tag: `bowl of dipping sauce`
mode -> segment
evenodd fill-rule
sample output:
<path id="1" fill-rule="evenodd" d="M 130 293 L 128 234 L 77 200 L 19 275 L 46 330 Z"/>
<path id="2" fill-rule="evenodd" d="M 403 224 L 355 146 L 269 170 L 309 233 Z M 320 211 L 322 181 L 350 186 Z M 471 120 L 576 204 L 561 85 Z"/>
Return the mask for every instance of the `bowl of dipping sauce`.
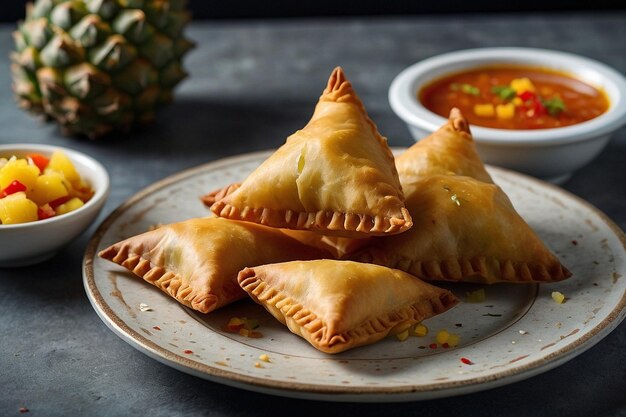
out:
<path id="1" fill-rule="evenodd" d="M 0 267 L 13 267 L 29 265 L 43 261 L 53 256 L 56 252 L 79 236 L 97 217 L 105 202 L 109 192 L 109 177 L 104 167 L 94 159 L 82 153 L 66 148 L 36 144 L 0 144 Z"/>
<path id="2" fill-rule="evenodd" d="M 564 182 L 575 171 L 588 163 L 599 154 L 609 141 L 611 134 L 626 123 L 626 81 L 620 73 L 601 63 L 584 57 L 562 52 L 532 48 L 481 48 L 448 53 L 430 58 L 408 67 L 393 80 L 389 92 L 389 101 L 394 112 L 406 122 L 415 141 L 425 137 L 445 123 L 451 108 L 458 107 L 469 121 L 479 154 L 486 163 L 515 170 L 557 183 Z"/>

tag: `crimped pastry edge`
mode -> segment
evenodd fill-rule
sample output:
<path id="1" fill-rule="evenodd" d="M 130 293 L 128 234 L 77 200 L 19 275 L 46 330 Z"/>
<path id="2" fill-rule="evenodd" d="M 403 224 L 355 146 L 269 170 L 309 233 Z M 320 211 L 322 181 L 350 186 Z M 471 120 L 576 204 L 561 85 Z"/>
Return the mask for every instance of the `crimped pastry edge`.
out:
<path id="1" fill-rule="evenodd" d="M 376 254 L 377 251 L 365 249 L 349 255 L 345 258 L 355 261 L 375 264 L 401 270 L 426 281 L 470 282 L 488 284 L 500 282 L 518 283 L 522 282 L 529 283 L 538 283 L 557 282 L 569 278 L 572 274 L 567 268 L 557 261 L 552 268 L 548 268 L 544 265 L 524 262 L 514 262 L 510 260 L 502 261 L 493 257 L 480 256 L 469 259 L 452 259 L 436 261 L 432 260 L 419 261 L 403 256 L 394 256 L 390 257 Z M 501 271 L 498 275 L 494 276 L 493 271 Z"/>
<path id="2" fill-rule="evenodd" d="M 265 208 L 255 208 L 247 206 L 240 208 L 224 201 L 223 197 L 211 206 L 211 210 L 215 215 L 233 220 L 238 220 L 252 222 L 272 227 L 299 230 L 308 230 L 336 236 L 351 237 L 383 236 L 401 233 L 412 227 L 413 221 L 408 211 L 404 206 L 400 210 L 402 217 L 394 217 L 374 216 L 363 214 L 335 212 L 330 212 L 321 210 L 316 212 L 298 212 L 290 210 L 280 210 Z"/>
<path id="3" fill-rule="evenodd" d="M 131 253 L 128 242 L 127 243 L 115 244 L 99 252 L 98 256 L 113 262 L 127 269 L 134 274 L 160 289 L 181 303 L 188 307 L 203 313 L 207 313 L 213 311 L 218 307 L 218 297 L 213 294 L 194 294 L 194 290 L 189 284 L 185 285 L 181 276 L 160 266 L 153 264 L 139 254 Z"/>
<path id="4" fill-rule="evenodd" d="M 246 268 L 238 273 L 238 282 L 242 289 L 248 293 L 253 300 L 267 309 L 271 314 L 282 322 L 294 333 L 304 338 L 317 349 L 323 352 L 332 354 L 342 352 L 351 348 L 373 343 L 387 336 L 392 329 L 400 324 L 412 325 L 446 311 L 458 303 L 458 299 L 450 292 L 445 289 L 441 297 L 436 297 L 406 306 L 391 312 L 381 319 L 371 319 L 346 332 L 332 334 L 327 324 L 314 313 L 262 280 L 257 274 L 254 268 Z"/>

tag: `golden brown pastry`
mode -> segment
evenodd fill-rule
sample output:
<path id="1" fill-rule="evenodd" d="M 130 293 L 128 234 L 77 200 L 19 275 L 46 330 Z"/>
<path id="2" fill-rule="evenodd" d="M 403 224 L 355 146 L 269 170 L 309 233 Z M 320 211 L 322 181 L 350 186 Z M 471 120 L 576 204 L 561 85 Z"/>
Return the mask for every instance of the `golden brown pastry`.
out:
<path id="1" fill-rule="evenodd" d="M 244 297 L 244 293 L 236 282 L 237 274 L 243 267 L 283 261 L 327 257 L 325 252 L 301 244 L 276 230 L 254 224 L 218 218 L 202 218 L 189 220 L 160 227 L 154 230 L 127 239 L 100 251 L 100 256 L 124 267 L 165 292 L 188 307 L 206 313 Z"/>
<path id="2" fill-rule="evenodd" d="M 405 196 L 414 191 L 413 183 L 423 177 L 436 174 L 469 176 L 483 182 L 489 183 L 493 182 L 477 152 L 470 131 L 468 123 L 457 108 L 452 108 L 448 122 L 427 137 L 417 142 L 396 159 L 396 164 Z"/>
<path id="3" fill-rule="evenodd" d="M 369 240 L 368 238 L 349 238 L 337 236 L 328 236 L 317 233 L 302 230 L 280 229 L 286 235 L 306 245 L 314 247 L 330 253 L 335 259 L 340 259 L 353 252 L 367 245 Z"/>
<path id="4" fill-rule="evenodd" d="M 408 196 L 406 203 L 408 208 L 413 215 L 414 225 L 412 229 L 400 235 L 370 239 L 368 247 L 350 256 L 351 259 L 383 265 L 403 270 L 423 279 L 482 283 L 509 282 L 546 282 L 562 280 L 572 275 L 545 246 L 541 240 L 516 211 L 507 196 L 497 185 L 481 182 L 471 177 L 442 175 L 433 175 L 414 181 L 415 192 Z"/>
<path id="5" fill-rule="evenodd" d="M 370 239 L 367 247 L 347 257 L 360 261 L 370 262 L 406 271 L 422 279 L 484 283 L 507 282 L 546 282 L 563 280 L 571 275 L 517 212 L 502 189 L 493 183 L 477 153 L 466 121 L 457 109 L 452 109 L 448 123 L 427 138 L 415 144 L 397 159 L 399 175 L 406 197 L 405 203 L 414 221 L 412 229 L 400 235 Z"/>
<path id="6" fill-rule="evenodd" d="M 302 337 L 319 350 L 328 353 L 338 353 L 354 347 L 373 343 L 383 338 L 395 329 L 402 329 L 450 309 L 458 301 L 451 292 L 425 283 L 404 272 L 370 264 L 332 260 L 314 260 L 303 262 L 290 262 L 247 268 L 239 273 L 238 282 L 245 291 L 294 333 Z"/>
<path id="7" fill-rule="evenodd" d="M 309 122 L 303 129 L 296 132 L 240 185 L 229 186 L 216 194 L 217 200 L 210 209 L 218 216 L 258 223 L 274 227 L 317 231 L 329 235 L 356 237 L 401 233 L 411 227 L 411 219 L 403 203 L 404 199 L 391 152 L 385 138 L 381 136 L 340 68 L 335 68 Z"/>
<path id="8" fill-rule="evenodd" d="M 278 229 L 288 236 L 306 245 L 320 249 L 332 255 L 335 259 L 339 259 L 348 254 L 353 252 L 367 244 L 367 238 L 349 238 L 337 236 L 329 236 L 314 232 L 304 230 L 282 229 Z M 210 208 L 220 197 L 223 193 L 227 193 L 239 187 L 241 183 L 234 183 L 229 186 L 222 188 L 201 196 L 200 199 L 204 205 Z"/>

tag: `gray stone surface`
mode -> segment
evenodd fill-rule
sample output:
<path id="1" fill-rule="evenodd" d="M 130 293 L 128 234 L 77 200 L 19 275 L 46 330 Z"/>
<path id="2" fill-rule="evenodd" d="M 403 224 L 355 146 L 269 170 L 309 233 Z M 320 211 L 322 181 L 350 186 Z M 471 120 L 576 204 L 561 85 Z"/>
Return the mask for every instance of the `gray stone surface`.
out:
<path id="1" fill-rule="evenodd" d="M 280 146 L 286 136 L 305 123 L 332 67 L 342 64 L 372 116 L 394 147 L 412 143 L 405 125 L 393 115 L 387 100 L 387 89 L 393 77 L 407 65 L 436 54 L 463 48 L 490 46 L 532 46 L 564 50 L 600 60 L 626 74 L 626 13 L 609 14 L 452 16 L 407 18 L 195 23 L 188 34 L 199 43 L 185 63 L 192 76 L 178 88 L 176 103 L 162 110 L 157 124 L 133 135 L 99 143 L 63 137 L 53 124 L 42 124 L 15 107 L 10 90 L 8 54 L 12 47 L 11 26 L 0 26 L 0 143 L 33 142 L 72 147 L 96 157 L 106 165 L 112 178 L 112 191 L 99 221 L 130 196 L 151 183 L 177 171 L 229 155 Z M 562 366 L 530 379 L 481 393 L 414 404 L 337 404 L 278 398 L 227 387 L 178 372 L 138 352 L 108 330 L 91 308 L 82 286 L 81 267 L 83 251 L 96 225 L 47 263 L 19 269 L 0 269 L 0 416 L 20 415 L 19 407 L 28 407 L 32 416 L 87 416 L 148 415 L 152 416 L 227 415 L 377 415 L 386 414 L 524 416 L 626 416 L 626 324 L 621 325 L 597 345 Z M 622 128 L 596 161 L 577 172 L 564 188 L 586 199 L 610 216 L 622 229 L 626 229 L 626 129 Z"/>

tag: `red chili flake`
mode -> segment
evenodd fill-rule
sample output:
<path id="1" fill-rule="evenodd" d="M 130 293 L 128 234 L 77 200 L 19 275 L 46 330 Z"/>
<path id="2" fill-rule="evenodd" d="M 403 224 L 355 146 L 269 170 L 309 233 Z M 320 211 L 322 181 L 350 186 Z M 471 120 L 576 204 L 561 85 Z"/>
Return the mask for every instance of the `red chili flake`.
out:
<path id="1" fill-rule="evenodd" d="M 189 349 L 185 350 L 184 349 L 183 353 L 188 354 L 193 354 L 193 351 L 191 350 L 187 350 Z"/>
<path id="2" fill-rule="evenodd" d="M 448 343 L 446 342 L 447 343 L 443 343 L 442 346 L 444 348 L 448 348 L 450 347 Z"/>
<path id="3" fill-rule="evenodd" d="M 20 407 L 18 411 L 21 413 L 25 413 L 29 412 L 29 409 L 25 407 Z"/>
<path id="4" fill-rule="evenodd" d="M 158 326 L 153 326 L 153 329 L 156 330 L 160 331 L 162 329 Z"/>
<path id="5" fill-rule="evenodd" d="M 570 242 L 574 245 L 578 245 L 578 244 L 577 240 L 573 240 Z"/>
<path id="6" fill-rule="evenodd" d="M 430 350 L 431 349 L 435 349 L 437 348 L 437 344 L 435 343 L 433 343 L 429 345 Z"/>
<path id="7" fill-rule="evenodd" d="M 470 359 L 463 357 L 459 359 L 461 360 L 460 361 L 464 364 L 468 365 L 472 365 L 474 364 Z"/>

